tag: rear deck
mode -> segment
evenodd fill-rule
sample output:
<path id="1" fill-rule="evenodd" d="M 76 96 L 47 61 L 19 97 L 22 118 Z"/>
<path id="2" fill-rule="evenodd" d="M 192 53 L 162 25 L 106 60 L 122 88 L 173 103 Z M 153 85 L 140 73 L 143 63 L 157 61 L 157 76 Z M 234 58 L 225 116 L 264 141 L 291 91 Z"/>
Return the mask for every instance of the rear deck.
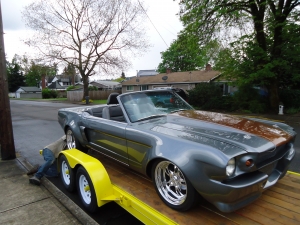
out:
<path id="1" fill-rule="evenodd" d="M 178 212 L 171 209 L 164 204 L 156 193 L 151 180 L 133 172 L 125 166 L 119 164 L 112 160 L 93 151 L 91 155 L 100 160 L 105 167 L 110 177 L 112 183 L 123 189 L 179 224 L 186 224 L 190 225 L 197 224 L 244 224 L 248 225 L 263 224 L 270 224 L 275 225 L 279 224 L 300 225 L 300 176 L 297 174 L 289 173 L 273 187 L 265 191 L 262 196 L 258 200 L 246 207 L 232 213 L 223 213 L 219 211 L 212 205 L 205 201 L 202 202 L 195 208 L 186 212 Z"/>

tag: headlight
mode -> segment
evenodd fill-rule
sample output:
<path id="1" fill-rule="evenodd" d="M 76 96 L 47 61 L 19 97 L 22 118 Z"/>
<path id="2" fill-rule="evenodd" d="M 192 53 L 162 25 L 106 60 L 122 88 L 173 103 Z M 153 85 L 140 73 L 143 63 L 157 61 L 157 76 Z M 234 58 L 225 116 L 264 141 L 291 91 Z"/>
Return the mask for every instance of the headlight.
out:
<path id="1" fill-rule="evenodd" d="M 233 158 L 229 160 L 227 165 L 226 168 L 226 175 L 229 176 L 230 176 L 234 173 L 235 169 L 235 159 Z"/>

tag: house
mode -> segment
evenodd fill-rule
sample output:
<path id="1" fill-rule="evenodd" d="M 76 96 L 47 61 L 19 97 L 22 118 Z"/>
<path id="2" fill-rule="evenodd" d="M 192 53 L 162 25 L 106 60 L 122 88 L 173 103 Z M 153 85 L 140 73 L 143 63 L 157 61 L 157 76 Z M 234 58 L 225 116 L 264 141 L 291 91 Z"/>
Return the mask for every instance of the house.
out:
<path id="1" fill-rule="evenodd" d="M 73 85 L 75 85 L 80 82 L 81 79 L 79 74 L 74 75 L 74 76 L 67 75 L 61 74 L 63 75 L 50 76 L 42 77 L 41 81 L 39 84 L 40 88 L 46 88 L 58 90 L 64 90 L 70 86 Z"/>
<path id="2" fill-rule="evenodd" d="M 32 87 L 19 87 L 19 88 L 15 93 L 16 98 L 42 98 L 42 93 L 40 88 L 34 86 Z"/>
<path id="3" fill-rule="evenodd" d="M 154 69 L 150 70 L 139 70 L 137 73 L 137 77 L 152 76 L 156 76 L 154 75 L 160 74 Z"/>
<path id="4" fill-rule="evenodd" d="M 180 88 L 184 90 L 190 90 L 196 87 L 197 84 L 205 82 L 213 82 L 221 86 L 219 87 L 223 90 L 223 94 L 226 95 L 234 93 L 238 88 L 228 85 L 228 81 L 224 80 L 221 75 L 221 71 L 214 71 L 209 63 L 207 64 L 205 70 L 193 71 L 177 72 L 173 72 L 168 68 L 165 73 L 149 76 L 141 76 L 133 77 L 129 80 L 122 82 L 122 93 L 133 91 L 150 90 L 155 88 L 166 87 Z"/>
<path id="5" fill-rule="evenodd" d="M 104 80 L 106 81 L 100 80 L 98 81 L 96 81 L 90 82 L 90 85 L 95 86 L 99 89 L 97 90 L 120 90 L 121 88 L 121 84 L 118 82 L 114 81 L 110 81 Z"/>

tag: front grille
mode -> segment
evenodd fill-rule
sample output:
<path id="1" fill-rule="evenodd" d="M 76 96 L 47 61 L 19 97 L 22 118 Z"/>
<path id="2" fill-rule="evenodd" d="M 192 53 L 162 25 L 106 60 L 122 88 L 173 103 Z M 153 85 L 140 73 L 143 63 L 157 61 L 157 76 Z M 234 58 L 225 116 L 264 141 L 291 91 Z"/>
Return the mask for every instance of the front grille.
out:
<path id="1" fill-rule="evenodd" d="M 266 166 L 264 165 L 269 165 L 281 159 L 287 151 L 289 151 L 291 146 L 290 143 L 286 143 L 286 144 L 279 146 L 276 147 L 275 150 L 271 151 L 266 151 L 258 154 L 257 160 L 256 161 L 258 170 Z"/>
<path id="2" fill-rule="evenodd" d="M 272 172 L 276 167 L 277 163 L 277 161 L 276 161 L 272 163 L 259 169 L 259 171 L 268 175 L 270 175 Z"/>

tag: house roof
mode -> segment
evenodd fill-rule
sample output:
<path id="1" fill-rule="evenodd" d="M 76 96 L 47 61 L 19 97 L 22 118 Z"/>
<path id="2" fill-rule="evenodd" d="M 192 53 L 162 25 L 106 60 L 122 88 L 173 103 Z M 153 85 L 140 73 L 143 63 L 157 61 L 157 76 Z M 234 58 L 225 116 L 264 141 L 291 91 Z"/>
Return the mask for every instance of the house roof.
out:
<path id="1" fill-rule="evenodd" d="M 41 92 L 41 89 L 37 87 L 33 86 L 31 87 L 19 87 L 19 89 L 21 89 L 25 91 L 26 92 Z"/>
<path id="2" fill-rule="evenodd" d="M 196 83 L 207 82 L 216 78 L 220 75 L 220 71 L 215 71 L 212 70 L 208 71 L 195 71 L 177 72 L 173 72 L 168 74 L 166 73 L 159 74 L 155 76 L 135 77 L 129 80 L 122 83 L 122 87 L 124 85 L 141 85 L 150 84 L 179 83 Z M 167 78 L 168 79 L 164 81 L 162 78 L 166 76 Z"/>
<path id="3" fill-rule="evenodd" d="M 66 89 L 66 86 L 61 86 L 58 81 L 54 81 L 56 82 L 52 82 L 48 87 L 50 89 Z"/>
<path id="4" fill-rule="evenodd" d="M 91 84 L 95 86 L 102 87 L 112 87 L 120 85 L 120 83 L 115 81 L 103 81 L 99 80 L 101 81 L 94 81 L 89 84 Z"/>
<path id="5" fill-rule="evenodd" d="M 160 74 L 154 69 L 150 70 L 139 70 L 137 74 L 138 77 L 147 76 L 154 76 L 158 74 Z"/>

